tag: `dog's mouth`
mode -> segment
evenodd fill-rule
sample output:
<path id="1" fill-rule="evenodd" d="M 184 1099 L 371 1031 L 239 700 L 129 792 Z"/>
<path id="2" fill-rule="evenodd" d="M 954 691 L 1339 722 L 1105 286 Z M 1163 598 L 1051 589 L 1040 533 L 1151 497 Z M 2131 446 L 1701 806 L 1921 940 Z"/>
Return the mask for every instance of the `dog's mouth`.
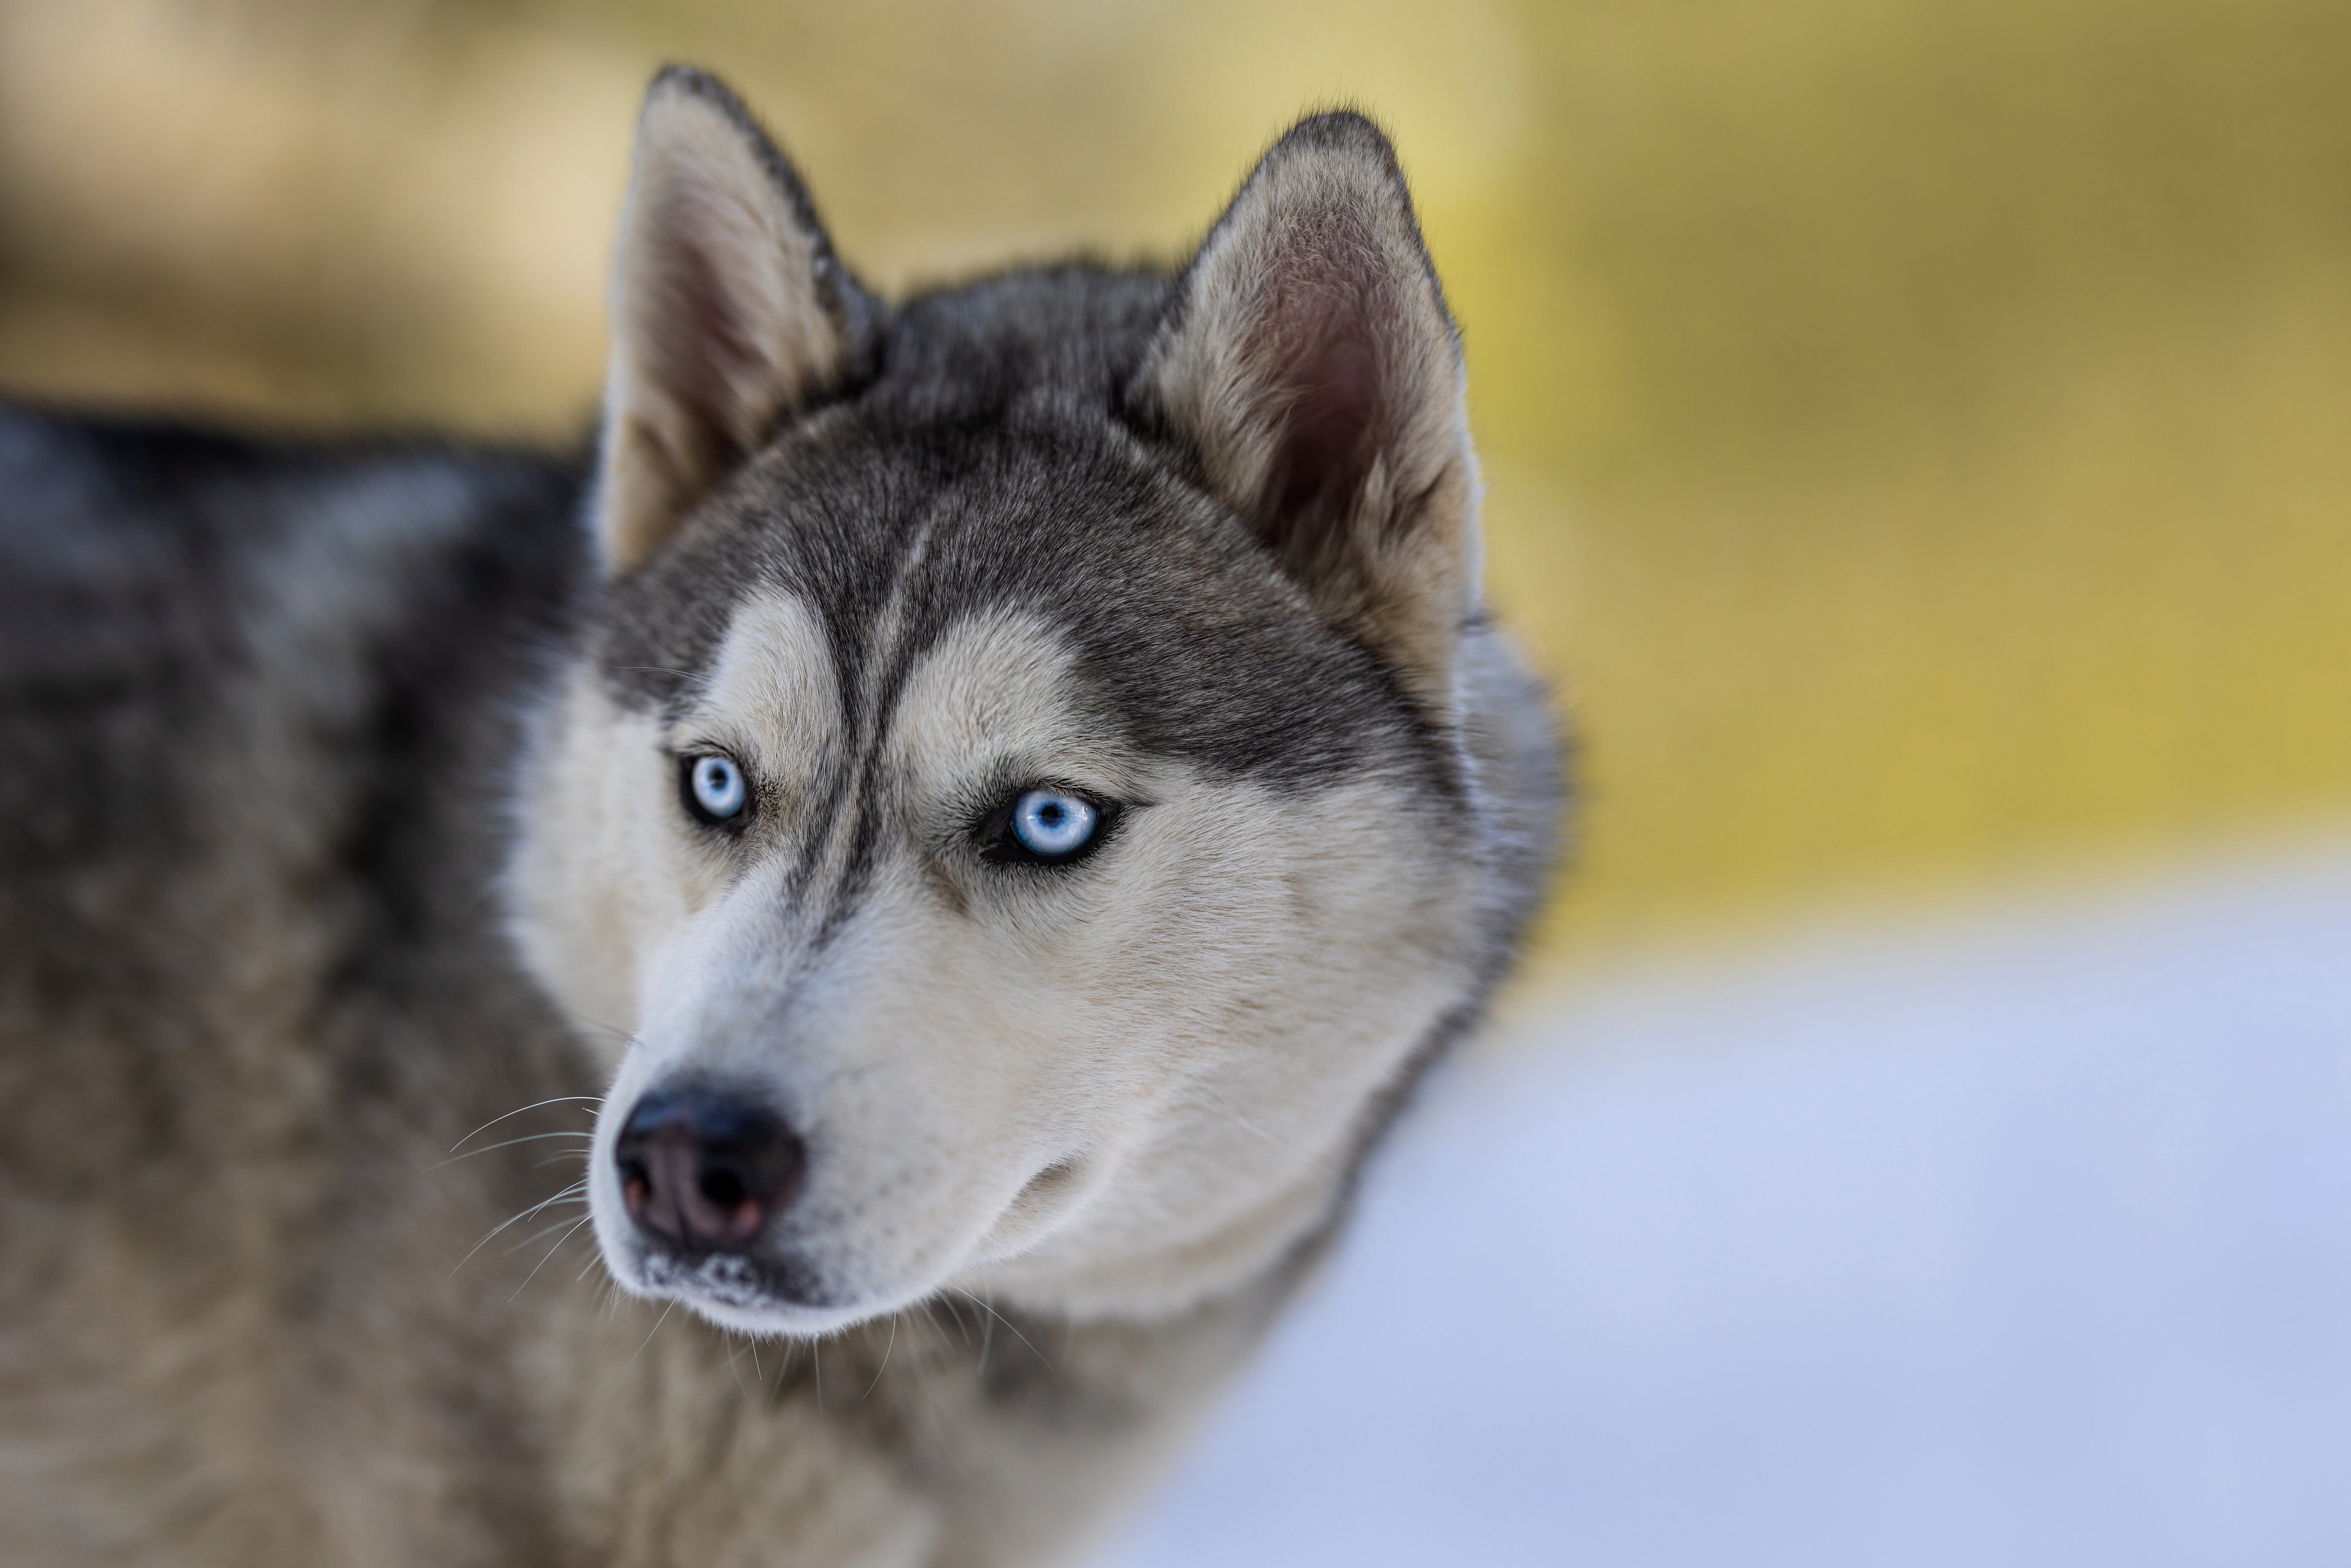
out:
<path id="1" fill-rule="evenodd" d="M 1054 1161 L 1029 1179 L 970 1249 L 971 1255 L 917 1289 L 881 1291 L 847 1288 L 804 1251 L 767 1238 L 742 1244 L 700 1249 L 649 1244 L 646 1238 L 631 1232 L 622 1245 L 606 1250 L 616 1277 L 632 1294 L 676 1301 L 723 1327 L 744 1333 L 805 1337 L 829 1333 L 895 1311 L 944 1287 L 956 1270 L 968 1262 L 1012 1255 L 1027 1249 L 1067 1211 L 1088 1185 L 1092 1163 L 1083 1155 Z"/>
<path id="2" fill-rule="evenodd" d="M 692 1301 L 704 1301 L 740 1312 L 836 1312 L 850 1305 L 822 1289 L 814 1271 L 790 1259 L 767 1259 L 738 1251 L 716 1251 L 696 1257 L 649 1250 L 637 1262 L 640 1282 L 650 1292 Z"/>
<path id="3" fill-rule="evenodd" d="M 846 1293 L 828 1284 L 818 1270 L 791 1256 L 734 1249 L 695 1254 L 655 1249 L 630 1249 L 626 1256 L 613 1260 L 615 1275 L 632 1295 L 679 1303 L 721 1328 L 761 1337 L 814 1338 L 881 1316 L 901 1302 L 872 1300 L 862 1293 Z"/>

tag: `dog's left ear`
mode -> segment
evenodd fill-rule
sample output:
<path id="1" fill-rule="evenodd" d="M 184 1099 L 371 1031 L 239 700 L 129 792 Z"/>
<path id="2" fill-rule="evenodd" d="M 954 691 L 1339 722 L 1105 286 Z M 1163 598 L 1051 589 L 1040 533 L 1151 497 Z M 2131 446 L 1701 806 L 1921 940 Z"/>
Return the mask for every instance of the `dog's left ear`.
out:
<path id="1" fill-rule="evenodd" d="M 1340 111 L 1304 120 L 1267 153 L 1187 268 L 1134 385 L 1134 402 L 1191 439 L 1210 488 L 1260 537 L 1322 612 L 1387 654 L 1432 712 L 1449 708 L 1454 650 L 1478 595 L 1477 477 L 1467 425 L 1460 349 L 1389 140 L 1364 116 Z"/>
<path id="2" fill-rule="evenodd" d="M 819 401 L 853 373 L 873 342 L 882 308 L 839 264 L 805 188 L 783 156 L 738 100 L 716 78 L 685 68 L 669 68 L 653 81 L 642 112 L 612 287 L 612 339 L 600 465 L 596 529 L 607 572 L 617 576 L 642 563 L 675 528 L 688 510 L 762 443 L 782 416 Z"/>

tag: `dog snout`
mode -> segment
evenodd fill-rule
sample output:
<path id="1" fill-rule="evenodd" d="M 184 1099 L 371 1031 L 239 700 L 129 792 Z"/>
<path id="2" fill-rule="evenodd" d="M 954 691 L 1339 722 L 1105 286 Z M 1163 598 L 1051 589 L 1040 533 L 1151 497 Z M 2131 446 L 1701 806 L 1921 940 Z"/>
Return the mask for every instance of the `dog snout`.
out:
<path id="1" fill-rule="evenodd" d="M 746 1249 L 771 1216 L 790 1202 L 800 1184 L 806 1162 L 804 1145 L 771 1110 L 741 1094 L 706 1089 L 679 1089 L 647 1092 L 632 1110 L 615 1144 L 614 1158 L 627 1210 L 641 1231 L 674 1250 L 695 1253 Z"/>

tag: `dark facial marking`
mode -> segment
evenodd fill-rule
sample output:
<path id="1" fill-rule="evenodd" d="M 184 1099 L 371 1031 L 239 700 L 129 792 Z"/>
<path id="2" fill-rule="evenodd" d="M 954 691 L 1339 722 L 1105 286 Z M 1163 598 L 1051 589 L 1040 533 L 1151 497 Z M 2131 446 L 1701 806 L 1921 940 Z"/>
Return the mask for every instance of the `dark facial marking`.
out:
<path id="1" fill-rule="evenodd" d="M 1374 768 L 1408 779 L 1440 800 L 1457 793 L 1449 756 L 1378 657 L 1321 618 L 1283 574 L 1260 535 L 1216 504 L 1187 476 L 1186 455 L 1123 423 L 1118 395 L 1164 307 L 1167 280 L 1155 275 L 1071 268 L 1004 277 L 913 300 L 893 319 L 876 376 L 846 398 L 795 423 L 707 502 L 665 552 L 608 593 L 601 665 L 624 701 L 681 713 L 745 593 L 764 585 L 799 596 L 820 615 L 841 703 L 838 747 L 816 768 L 827 820 L 795 846 L 790 895 L 806 905 L 831 864 L 817 941 L 839 927 L 870 880 L 890 825 L 882 747 L 912 672 L 951 628 L 976 614 L 1009 608 L 1055 625 L 1073 649 L 1079 696 L 1102 728 L 1137 751 L 1284 789 L 1311 789 Z M 1343 480 L 1349 454 L 1301 450 L 1288 472 L 1319 494 Z M 1301 369 L 1337 407 L 1367 367 L 1320 363 Z"/>

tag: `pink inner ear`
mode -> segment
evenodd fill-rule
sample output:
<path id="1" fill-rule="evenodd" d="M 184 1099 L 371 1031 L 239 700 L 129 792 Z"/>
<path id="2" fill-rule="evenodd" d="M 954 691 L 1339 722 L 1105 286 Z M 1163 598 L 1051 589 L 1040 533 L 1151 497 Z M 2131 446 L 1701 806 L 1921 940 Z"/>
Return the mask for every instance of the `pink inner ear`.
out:
<path id="1" fill-rule="evenodd" d="M 1364 277 L 1329 276 L 1290 279 L 1276 287 L 1264 333 L 1273 394 L 1268 410 L 1277 424 L 1273 455 L 1258 508 L 1259 528 L 1277 550 L 1300 543 L 1312 549 L 1316 537 L 1343 527 L 1357 502 L 1380 441 L 1384 400 L 1380 348 L 1375 337 L 1378 316 L 1375 285 Z M 1343 269 L 1353 258 L 1344 243 L 1311 253 L 1310 263 Z"/>

